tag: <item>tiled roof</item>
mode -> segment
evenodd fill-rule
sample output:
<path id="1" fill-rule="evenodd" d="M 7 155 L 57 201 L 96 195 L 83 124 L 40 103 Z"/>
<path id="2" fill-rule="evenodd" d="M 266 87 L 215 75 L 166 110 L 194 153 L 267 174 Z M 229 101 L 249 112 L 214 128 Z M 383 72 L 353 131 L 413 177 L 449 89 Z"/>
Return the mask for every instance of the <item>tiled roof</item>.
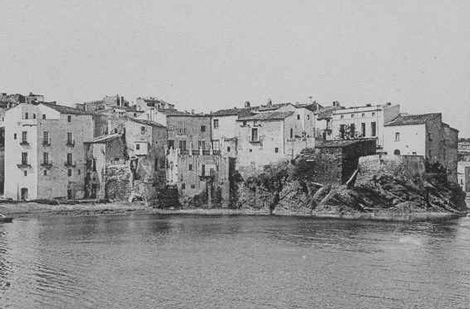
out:
<path id="1" fill-rule="evenodd" d="M 179 115 L 189 115 L 189 113 L 177 110 L 178 109 L 170 109 L 158 108 L 157 111 L 162 113 L 168 116 Z"/>
<path id="2" fill-rule="evenodd" d="M 251 120 L 263 121 L 268 120 L 266 121 L 273 120 L 282 120 L 290 116 L 295 113 L 292 111 L 286 111 L 284 112 L 274 111 L 272 112 L 265 112 L 245 117 L 241 117 L 236 121 L 253 121 Z"/>
<path id="3" fill-rule="evenodd" d="M 52 103 L 41 102 L 40 104 L 41 104 L 48 107 L 53 109 L 63 114 L 67 114 L 84 115 L 91 115 L 91 113 L 81 110 L 67 106 L 54 104 Z"/>
<path id="4" fill-rule="evenodd" d="M 396 126 L 411 125 L 415 125 L 424 124 L 429 121 L 434 121 L 438 120 L 441 116 L 441 113 L 427 113 L 429 114 L 407 115 L 401 114 L 393 120 L 385 124 L 385 126 Z"/>
<path id="5" fill-rule="evenodd" d="M 344 107 L 340 106 L 327 106 L 329 107 L 324 107 L 320 109 L 317 111 L 318 115 L 317 119 L 319 120 L 331 118 L 335 111 L 339 109 L 344 109 Z"/>
<path id="6" fill-rule="evenodd" d="M 223 109 L 212 113 L 212 116 L 235 116 L 242 112 L 248 112 L 252 109 L 250 108 L 231 108 L 229 109 Z"/>
<path id="7" fill-rule="evenodd" d="M 366 139 L 362 139 L 344 140 L 335 140 L 318 142 L 316 143 L 315 148 L 341 148 L 349 146 L 358 143 L 363 143 L 366 141 L 375 140 L 371 138 Z"/>
<path id="8" fill-rule="evenodd" d="M 118 133 L 114 133 L 116 134 L 105 135 L 97 137 L 94 139 L 93 140 L 91 143 L 105 143 L 109 141 L 113 140 L 117 138 L 119 138 L 122 136 Z"/>
<path id="9" fill-rule="evenodd" d="M 161 124 L 154 121 L 142 119 L 133 118 L 129 117 L 129 121 L 130 120 L 137 123 L 152 126 L 165 128 L 165 126 Z"/>

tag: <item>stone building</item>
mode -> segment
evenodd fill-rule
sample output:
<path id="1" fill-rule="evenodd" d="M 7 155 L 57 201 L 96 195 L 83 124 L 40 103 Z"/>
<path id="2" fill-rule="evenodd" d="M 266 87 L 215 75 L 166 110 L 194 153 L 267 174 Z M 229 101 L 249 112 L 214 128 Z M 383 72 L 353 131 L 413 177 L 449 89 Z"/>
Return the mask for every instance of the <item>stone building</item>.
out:
<path id="1" fill-rule="evenodd" d="M 311 168 L 317 172 L 316 176 L 316 181 L 320 183 L 335 183 L 342 184 L 346 183 L 358 168 L 359 160 L 362 157 L 376 154 L 376 139 L 358 139 L 356 140 L 346 140 L 326 141 L 317 143 L 315 149 L 315 155 L 311 161 L 312 166 Z"/>
<path id="2" fill-rule="evenodd" d="M 191 152 L 198 153 L 201 151 L 205 154 L 209 154 L 209 150 L 212 148 L 211 143 L 212 139 L 211 132 L 211 119 L 210 115 L 192 114 L 183 114 L 181 115 L 168 115 L 167 118 L 168 140 L 168 148 L 179 149 L 182 154 L 188 154 Z"/>
<path id="3" fill-rule="evenodd" d="M 109 109 L 115 107 L 130 107 L 129 101 L 127 101 L 123 96 L 117 95 L 112 96 L 106 96 L 101 100 L 85 102 L 76 104 L 75 107 L 80 110 L 90 112 L 96 112 Z"/>
<path id="4" fill-rule="evenodd" d="M 237 137 L 238 141 L 237 148 L 237 168 L 243 175 L 248 175 L 267 164 L 289 159 L 293 159 L 302 149 L 315 147 L 314 126 L 314 113 L 303 108 L 298 109 L 294 106 L 289 106 L 273 111 L 262 112 L 250 116 L 240 117 L 236 120 L 239 126 Z"/>
<path id="5" fill-rule="evenodd" d="M 5 163 L 5 178 L 10 180 L 5 182 L 4 196 L 16 200 L 47 198 L 65 198 L 69 199 L 82 198 L 84 194 L 84 178 L 85 162 L 84 143 L 93 139 L 94 126 L 92 116 L 88 113 L 69 107 L 48 103 L 22 103 L 6 111 L 4 125 L 5 133 Z"/>
<path id="6" fill-rule="evenodd" d="M 85 197 L 89 198 L 102 199 L 106 198 L 115 199 L 126 199 L 131 193 L 131 183 L 130 170 L 128 164 L 128 158 L 126 152 L 124 136 L 118 133 L 109 135 L 101 136 L 94 139 L 90 142 L 85 142 L 86 167 L 85 176 Z M 116 177 L 116 170 L 122 170 L 123 177 Z"/>
<path id="7" fill-rule="evenodd" d="M 168 160 L 167 181 L 168 185 L 177 187 L 182 202 L 189 199 L 199 196 L 200 200 L 206 207 L 210 207 L 214 203 L 218 204 L 222 206 L 227 206 L 230 201 L 230 183 L 231 179 L 230 171 L 234 171 L 234 160 L 227 157 L 223 157 L 219 154 L 214 154 L 211 149 L 208 153 L 202 151 L 198 152 L 189 152 L 181 153 L 179 149 L 171 149 L 168 150 L 167 162 Z"/>
<path id="8" fill-rule="evenodd" d="M 364 106 L 351 107 L 334 110 L 331 116 L 323 120 L 331 122 L 326 129 L 331 130 L 331 134 L 325 135 L 325 139 L 341 140 L 342 139 L 369 138 L 377 138 L 377 146 L 380 151 L 383 148 L 385 139 L 384 132 L 384 125 L 397 117 L 400 112 L 400 105 L 393 105 L 389 103 L 382 105 L 374 105 L 368 104 Z"/>
<path id="9" fill-rule="evenodd" d="M 412 115 L 402 114 L 393 120 L 385 124 L 385 140 L 384 151 L 389 154 L 402 155 L 421 155 L 431 163 L 440 162 L 447 170 L 449 181 L 457 182 L 458 140 L 458 130 L 457 130 L 442 122 L 442 117 L 441 113 L 424 114 Z"/>

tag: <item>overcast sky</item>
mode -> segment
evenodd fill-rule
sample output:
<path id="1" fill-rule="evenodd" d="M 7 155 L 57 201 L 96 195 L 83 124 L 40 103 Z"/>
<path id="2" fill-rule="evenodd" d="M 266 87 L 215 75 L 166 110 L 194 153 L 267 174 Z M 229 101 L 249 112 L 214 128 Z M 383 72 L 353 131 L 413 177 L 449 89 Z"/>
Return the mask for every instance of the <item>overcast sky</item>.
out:
<path id="1" fill-rule="evenodd" d="M 106 95 L 120 94 L 131 100 L 138 96 L 156 96 L 177 104 L 179 108 L 206 111 L 241 105 L 247 100 L 255 103 L 265 103 L 270 98 L 275 102 L 305 102 L 309 96 L 326 106 L 336 99 L 344 105 L 391 102 L 401 104 L 402 111 L 414 113 L 442 112 L 444 120 L 461 131 L 459 136 L 470 137 L 470 0 L 404 0 L 342 0 L 296 0 L 277 1 L 271 0 L 183 0 L 160 1 L 156 0 L 65 1 L 53 0 L 0 0 L 0 92 L 17 93 L 42 93 L 48 99 L 67 104 L 99 99 Z"/>

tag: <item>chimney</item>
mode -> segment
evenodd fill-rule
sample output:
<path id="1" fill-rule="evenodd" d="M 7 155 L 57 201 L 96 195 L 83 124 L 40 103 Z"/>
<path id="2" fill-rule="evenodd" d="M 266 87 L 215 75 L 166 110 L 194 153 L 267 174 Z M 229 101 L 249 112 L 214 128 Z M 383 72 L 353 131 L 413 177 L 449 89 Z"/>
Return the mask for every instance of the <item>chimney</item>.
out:
<path id="1" fill-rule="evenodd" d="M 393 104 L 391 102 L 387 102 L 386 104 L 387 106 L 391 106 Z"/>
<path id="2" fill-rule="evenodd" d="M 268 99 L 267 106 L 270 107 L 272 106 L 272 100 L 270 99 Z"/>
<path id="3" fill-rule="evenodd" d="M 245 101 L 244 106 L 246 108 L 250 108 L 251 106 L 251 105 L 249 101 Z"/>
<path id="4" fill-rule="evenodd" d="M 339 107 L 340 105 L 339 101 L 333 101 L 333 107 Z"/>

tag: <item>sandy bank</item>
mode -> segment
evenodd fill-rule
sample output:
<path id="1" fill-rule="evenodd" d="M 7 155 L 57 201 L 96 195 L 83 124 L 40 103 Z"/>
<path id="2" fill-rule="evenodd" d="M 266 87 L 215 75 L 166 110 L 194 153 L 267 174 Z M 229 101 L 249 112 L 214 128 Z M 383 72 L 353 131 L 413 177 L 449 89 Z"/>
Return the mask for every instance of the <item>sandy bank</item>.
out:
<path id="1" fill-rule="evenodd" d="M 0 213 L 16 218 L 31 218 L 61 216 L 88 216 L 111 215 L 148 214 L 171 215 L 193 215 L 210 216 L 233 215 L 266 216 L 282 216 L 301 217 L 321 219 L 371 220 L 400 222 L 437 221 L 455 219 L 466 215 L 466 213 L 422 212 L 418 213 L 394 213 L 390 212 L 370 213 L 349 213 L 345 214 L 330 212 L 318 212 L 302 211 L 296 212 L 277 210 L 272 215 L 265 209 L 260 210 L 252 209 L 233 209 L 221 208 L 205 209 L 201 208 L 197 209 L 156 209 L 148 207 L 143 203 L 113 203 L 62 205 L 49 205 L 34 203 L 19 203 L 17 204 L 0 204 Z"/>

